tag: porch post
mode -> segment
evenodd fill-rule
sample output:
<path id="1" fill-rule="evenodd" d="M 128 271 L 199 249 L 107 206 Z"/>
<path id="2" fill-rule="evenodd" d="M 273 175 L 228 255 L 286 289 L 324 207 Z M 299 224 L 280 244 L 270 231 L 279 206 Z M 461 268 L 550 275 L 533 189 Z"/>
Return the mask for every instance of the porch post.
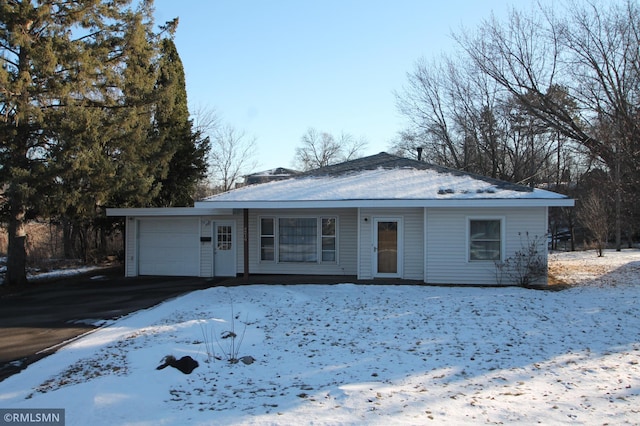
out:
<path id="1" fill-rule="evenodd" d="M 249 275 L 249 224 L 248 226 L 249 218 L 249 210 L 245 208 L 243 211 L 243 234 L 244 242 L 243 246 L 244 268 L 244 279 L 248 281 Z"/>

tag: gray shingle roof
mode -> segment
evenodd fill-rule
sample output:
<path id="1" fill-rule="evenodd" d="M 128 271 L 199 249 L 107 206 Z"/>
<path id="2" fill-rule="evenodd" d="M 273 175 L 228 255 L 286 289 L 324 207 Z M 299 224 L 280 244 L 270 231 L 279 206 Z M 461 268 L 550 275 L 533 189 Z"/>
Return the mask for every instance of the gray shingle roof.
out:
<path id="1" fill-rule="evenodd" d="M 300 174 L 295 177 L 316 176 L 336 176 L 365 170 L 386 169 L 395 169 L 404 168 L 422 170 L 431 170 L 456 176 L 466 176 L 489 183 L 499 189 L 502 189 L 521 192 L 532 192 L 533 188 L 476 174 L 449 168 L 429 163 L 401 157 L 383 152 L 375 155 L 364 157 L 349 161 L 312 170 Z"/>

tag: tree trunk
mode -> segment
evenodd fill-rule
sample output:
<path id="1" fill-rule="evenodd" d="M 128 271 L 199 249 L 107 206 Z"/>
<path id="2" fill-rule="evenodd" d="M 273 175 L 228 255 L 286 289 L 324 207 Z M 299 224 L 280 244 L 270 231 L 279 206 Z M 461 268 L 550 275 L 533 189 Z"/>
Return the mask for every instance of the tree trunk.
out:
<path id="1" fill-rule="evenodd" d="M 89 255 L 91 247 L 89 239 L 90 239 L 90 227 L 87 223 L 83 223 L 78 226 L 80 230 L 79 236 L 80 238 L 79 242 L 80 244 L 80 252 L 81 258 L 84 263 L 89 263 Z"/>
<path id="2" fill-rule="evenodd" d="M 107 255 L 108 254 L 107 245 L 107 237 L 106 233 L 105 228 L 104 226 L 99 226 L 97 230 L 98 236 L 96 239 L 99 243 L 97 248 L 99 257 L 101 258 Z"/>
<path id="3" fill-rule="evenodd" d="M 570 251 L 572 252 L 576 251 L 576 247 L 575 230 L 575 226 L 573 222 L 573 220 L 570 224 L 569 229 L 570 227 Z"/>
<path id="4" fill-rule="evenodd" d="M 71 259 L 75 258 L 74 246 L 73 241 L 73 233 L 72 231 L 73 227 L 71 221 L 66 218 L 62 218 L 63 228 L 63 241 L 64 259 Z"/>
<path id="5" fill-rule="evenodd" d="M 10 208 L 10 214 L 8 226 L 8 251 L 7 268 L 5 277 L 5 281 L 7 285 L 17 286 L 26 285 L 27 281 L 26 272 L 26 246 L 25 207 L 20 195 L 15 191 L 11 191 L 9 198 Z"/>

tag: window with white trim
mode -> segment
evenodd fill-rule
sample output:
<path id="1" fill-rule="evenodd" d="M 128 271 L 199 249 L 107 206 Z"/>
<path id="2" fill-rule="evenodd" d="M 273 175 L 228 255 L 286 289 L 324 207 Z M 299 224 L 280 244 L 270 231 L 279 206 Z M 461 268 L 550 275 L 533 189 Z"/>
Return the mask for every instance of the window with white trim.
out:
<path id="1" fill-rule="evenodd" d="M 291 262 L 314 263 L 325 262 L 334 264 L 337 260 L 337 217 L 263 217 L 259 219 L 260 229 L 260 260 L 264 262 L 275 261 L 285 263 Z"/>
<path id="2" fill-rule="evenodd" d="M 317 218 L 278 218 L 278 258 L 279 262 L 317 262 Z"/>
<path id="3" fill-rule="evenodd" d="M 274 218 L 260 218 L 260 257 L 262 261 L 275 261 L 275 223 Z"/>
<path id="4" fill-rule="evenodd" d="M 322 262 L 336 262 L 336 218 L 321 218 L 322 228 L 321 245 L 322 243 Z"/>
<path id="5" fill-rule="evenodd" d="M 501 260 L 502 246 L 502 221 L 499 219 L 469 219 L 469 261 L 496 261 Z"/>

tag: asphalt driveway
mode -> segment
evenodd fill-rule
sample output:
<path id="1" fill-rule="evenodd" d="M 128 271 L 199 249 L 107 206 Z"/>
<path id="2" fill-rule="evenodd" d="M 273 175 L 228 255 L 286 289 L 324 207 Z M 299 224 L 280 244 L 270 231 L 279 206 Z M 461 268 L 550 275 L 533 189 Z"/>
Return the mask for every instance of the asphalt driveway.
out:
<path id="1" fill-rule="evenodd" d="M 0 381 L 25 368 L 31 363 L 54 352 L 66 343 L 97 328 L 94 324 L 102 320 L 114 319 L 138 310 L 149 308 L 161 302 L 195 290 L 207 288 L 215 285 L 221 281 L 200 278 L 148 277 L 124 278 L 121 269 L 98 270 L 91 274 L 70 278 L 63 278 L 53 281 L 30 284 L 25 288 L 15 292 L 0 295 Z"/>

